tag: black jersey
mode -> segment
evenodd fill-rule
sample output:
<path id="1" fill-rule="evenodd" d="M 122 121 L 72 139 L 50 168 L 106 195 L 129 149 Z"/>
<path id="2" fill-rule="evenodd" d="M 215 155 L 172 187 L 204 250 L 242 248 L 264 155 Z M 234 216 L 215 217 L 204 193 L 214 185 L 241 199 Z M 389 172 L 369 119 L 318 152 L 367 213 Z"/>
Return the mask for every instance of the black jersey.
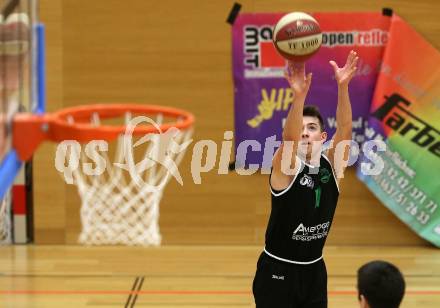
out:
<path id="1" fill-rule="evenodd" d="M 319 167 L 314 167 L 302 162 L 299 170 L 288 187 L 281 191 L 275 191 L 271 186 L 272 198 L 272 208 L 266 232 L 265 251 L 268 255 L 280 260 L 294 263 L 305 264 L 316 262 L 322 258 L 322 252 L 334 215 L 339 195 L 339 191 L 333 169 L 327 157 L 322 154 Z"/>

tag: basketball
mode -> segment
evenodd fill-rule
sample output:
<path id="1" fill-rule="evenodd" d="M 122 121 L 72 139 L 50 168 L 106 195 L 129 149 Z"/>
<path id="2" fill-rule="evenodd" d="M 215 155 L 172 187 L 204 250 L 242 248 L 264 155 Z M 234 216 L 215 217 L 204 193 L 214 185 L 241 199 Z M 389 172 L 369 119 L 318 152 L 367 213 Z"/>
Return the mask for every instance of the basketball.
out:
<path id="1" fill-rule="evenodd" d="M 4 55 L 8 57 L 13 56 L 20 56 L 25 54 L 29 47 L 29 42 L 30 40 L 28 24 L 29 26 L 29 19 L 27 15 L 22 13 L 14 13 L 9 15 L 7 19 L 3 21 L 3 15 L 0 14 L 0 32 L 1 36 L 0 47 L 0 56 Z"/>
<path id="2" fill-rule="evenodd" d="M 314 55 L 320 48 L 322 41 L 322 35 L 320 27 L 317 21 L 311 16 L 302 12 L 294 12 L 285 15 L 279 20 L 275 26 L 273 33 L 273 42 L 280 55 L 286 59 L 297 62 L 304 62 Z"/>

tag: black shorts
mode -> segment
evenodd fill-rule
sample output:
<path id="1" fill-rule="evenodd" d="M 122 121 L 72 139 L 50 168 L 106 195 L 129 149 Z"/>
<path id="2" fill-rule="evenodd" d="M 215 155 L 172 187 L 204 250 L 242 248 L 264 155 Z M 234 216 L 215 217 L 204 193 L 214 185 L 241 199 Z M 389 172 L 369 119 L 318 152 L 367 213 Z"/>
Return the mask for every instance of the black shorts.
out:
<path id="1" fill-rule="evenodd" d="M 253 283 L 253 292 L 256 304 L 256 308 L 327 308 L 327 272 L 323 259 L 308 265 L 299 265 L 277 260 L 269 256 L 263 252 L 258 260 L 256 273 Z"/>

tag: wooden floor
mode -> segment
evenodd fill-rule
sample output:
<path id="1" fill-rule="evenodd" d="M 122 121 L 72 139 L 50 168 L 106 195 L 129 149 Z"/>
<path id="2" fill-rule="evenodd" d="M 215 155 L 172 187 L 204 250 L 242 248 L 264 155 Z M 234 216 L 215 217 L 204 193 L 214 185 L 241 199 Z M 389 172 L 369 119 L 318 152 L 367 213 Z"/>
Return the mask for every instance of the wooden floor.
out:
<path id="1" fill-rule="evenodd" d="M 119 247 L 46 246 L 0 246 L 0 299 L 1 307 L 181 307 L 253 307 L 253 299 L 251 287 L 256 262 L 262 247 L 250 246 L 166 246 L 158 248 Z M 383 259 L 393 262 L 401 268 L 407 280 L 407 290 L 402 307 L 440 307 L 440 250 L 432 248 L 410 247 L 376 247 L 330 246 L 324 251 L 329 277 L 329 307 L 347 308 L 358 307 L 355 288 L 357 268 L 365 262 L 375 259 Z"/>

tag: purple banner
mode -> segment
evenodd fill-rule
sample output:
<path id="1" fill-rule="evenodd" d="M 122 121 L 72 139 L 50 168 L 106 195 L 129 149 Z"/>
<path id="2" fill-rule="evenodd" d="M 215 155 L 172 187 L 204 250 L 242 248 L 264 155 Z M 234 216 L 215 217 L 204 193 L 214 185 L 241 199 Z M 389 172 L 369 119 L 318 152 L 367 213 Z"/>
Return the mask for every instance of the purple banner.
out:
<path id="1" fill-rule="evenodd" d="M 285 60 L 278 55 L 272 43 L 272 31 L 275 24 L 286 13 L 268 14 L 240 14 L 233 26 L 233 65 L 235 93 L 235 129 L 236 153 L 240 152 L 238 147 L 253 147 L 247 151 L 247 157 L 236 156 L 237 166 L 257 164 L 264 169 L 270 168 L 275 140 L 281 141 L 282 127 L 293 99 L 293 95 L 283 75 Z M 368 118 L 368 114 L 382 56 L 388 37 L 390 18 L 379 13 L 317 13 L 311 15 L 318 21 L 323 33 L 323 44 L 317 54 L 306 63 L 306 72 L 313 72 L 313 81 L 305 104 L 314 104 L 320 108 L 330 140 L 335 131 L 337 99 L 337 85 L 334 79 L 334 72 L 328 61 L 333 60 L 342 67 L 350 50 L 355 50 L 360 56 L 357 73 L 350 85 L 350 94 L 353 112 L 353 140 L 363 142 L 364 123 Z"/>

